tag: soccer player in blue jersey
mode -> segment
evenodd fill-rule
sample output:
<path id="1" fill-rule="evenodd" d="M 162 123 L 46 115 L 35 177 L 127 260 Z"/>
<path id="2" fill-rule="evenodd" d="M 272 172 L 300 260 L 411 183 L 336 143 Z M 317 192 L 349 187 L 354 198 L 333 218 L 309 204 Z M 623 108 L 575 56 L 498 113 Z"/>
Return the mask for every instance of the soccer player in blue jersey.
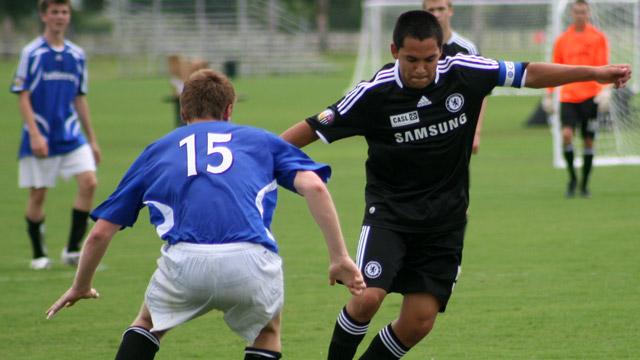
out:
<path id="1" fill-rule="evenodd" d="M 72 306 L 78 299 L 99 297 L 97 291 L 91 287 L 92 277 L 111 239 L 120 228 L 134 225 L 141 207 L 148 206 L 151 221 L 160 237 L 167 243 L 162 246 L 158 267 L 149 284 L 141 311 L 129 329 L 125 331 L 116 359 L 152 359 L 159 348 L 159 340 L 166 331 L 213 309 L 222 310 L 227 325 L 251 344 L 245 350 L 245 359 L 280 359 L 280 314 L 283 301 L 283 284 L 281 262 L 276 241 L 270 230 L 278 184 L 303 196 L 312 215 L 321 229 L 328 247 L 330 260 L 329 275 L 330 283 L 341 282 L 356 296 L 366 287 L 361 274 L 347 253 L 333 202 L 324 184 L 330 174 L 330 167 L 315 162 L 298 149 L 274 135 L 263 130 L 229 123 L 236 93 L 225 75 L 209 70 L 199 70 L 186 81 L 180 100 L 182 118 L 189 125 L 175 130 L 147 147 L 129 169 L 113 194 L 92 212 L 91 217 L 98 220 L 85 242 L 73 286 L 47 311 L 48 318 L 65 306 Z"/>
<path id="2" fill-rule="evenodd" d="M 39 0 L 40 17 L 45 26 L 43 34 L 23 48 L 11 89 L 19 98 L 19 105 L 24 124 L 19 152 L 19 187 L 30 189 L 26 213 L 26 220 L 33 251 L 32 269 L 48 269 L 51 264 L 44 243 L 44 205 L 48 188 L 54 187 L 58 176 L 65 178 L 75 177 L 78 185 L 78 191 L 73 205 L 71 229 L 67 245 L 61 253 L 62 262 L 71 265 L 77 264 L 82 239 L 86 231 L 88 217 L 97 183 L 96 174 L 96 165 L 100 160 L 100 150 L 90 120 L 88 103 L 85 96 L 87 92 L 87 68 L 84 50 L 63 37 L 72 17 L 70 0 Z"/>
<path id="3" fill-rule="evenodd" d="M 364 136 L 368 145 L 368 158 L 366 164 L 365 212 L 356 259 L 367 285 L 362 296 L 353 296 L 338 315 L 328 353 L 329 359 L 352 359 L 373 318 L 389 292 L 402 293 L 403 299 L 398 317 L 378 332 L 360 359 L 399 359 L 431 331 L 438 313 L 444 312 L 459 274 L 461 264 L 466 211 L 469 205 L 469 166 L 476 127 L 483 100 L 495 86 L 504 86 L 542 88 L 580 81 L 595 80 L 601 83 L 614 83 L 615 87 L 624 86 L 632 73 L 628 64 L 596 67 L 502 61 L 461 54 L 441 60 L 443 33 L 437 19 L 427 11 L 415 10 L 400 15 L 395 26 L 391 51 L 396 62 L 385 66 L 369 81 L 360 82 L 352 91 L 320 113 L 293 126 L 281 135 L 284 139 L 298 146 L 304 146 L 320 138 L 328 143 L 354 135 Z"/>

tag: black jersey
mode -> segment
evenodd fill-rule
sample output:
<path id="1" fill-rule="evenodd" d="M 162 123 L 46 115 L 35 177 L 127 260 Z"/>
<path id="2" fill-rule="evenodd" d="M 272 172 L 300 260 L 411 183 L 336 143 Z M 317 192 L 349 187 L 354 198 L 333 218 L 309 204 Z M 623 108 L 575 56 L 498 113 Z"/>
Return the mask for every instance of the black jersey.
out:
<path id="1" fill-rule="evenodd" d="M 443 45 L 441 58 L 443 59 L 449 56 L 454 56 L 460 53 L 470 55 L 481 55 L 474 43 L 455 32 L 452 32 L 450 39 Z"/>
<path id="2" fill-rule="evenodd" d="M 306 120 L 324 142 L 329 142 L 355 135 L 365 136 L 368 145 L 368 158 L 366 162 L 365 223 L 402 231 L 422 231 L 450 228 L 464 224 L 468 200 L 468 167 L 477 120 L 483 99 L 496 85 L 520 87 L 523 82 L 525 64 L 498 61 L 475 56 L 460 55 L 439 61 L 435 81 L 424 89 L 405 88 L 400 78 L 398 64 L 388 64 L 379 71 L 371 81 L 362 82 L 340 100 L 321 113 Z"/>

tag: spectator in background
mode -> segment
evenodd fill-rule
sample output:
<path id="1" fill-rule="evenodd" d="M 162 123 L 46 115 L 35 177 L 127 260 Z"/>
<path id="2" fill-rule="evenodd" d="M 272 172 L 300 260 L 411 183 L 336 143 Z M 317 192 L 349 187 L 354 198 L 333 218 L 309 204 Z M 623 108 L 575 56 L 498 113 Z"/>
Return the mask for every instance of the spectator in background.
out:
<path id="1" fill-rule="evenodd" d="M 175 126 L 178 127 L 184 125 L 180 113 L 180 104 L 179 100 L 184 86 L 184 82 L 188 79 L 190 75 L 198 70 L 208 68 L 208 61 L 199 58 L 195 58 L 190 60 L 178 54 L 172 54 L 167 57 L 168 72 L 170 76 L 169 80 L 172 88 L 172 93 L 168 100 L 174 104 L 174 112 Z"/>

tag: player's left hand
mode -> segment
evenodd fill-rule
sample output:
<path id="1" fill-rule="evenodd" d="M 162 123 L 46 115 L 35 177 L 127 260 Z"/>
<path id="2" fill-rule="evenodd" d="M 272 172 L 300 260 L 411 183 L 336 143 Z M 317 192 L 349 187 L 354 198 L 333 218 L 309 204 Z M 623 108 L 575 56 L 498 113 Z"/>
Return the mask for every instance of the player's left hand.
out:
<path id="1" fill-rule="evenodd" d="M 618 64 L 614 65 L 608 65 L 598 68 L 598 72 L 596 78 L 599 83 L 608 84 L 612 83 L 614 88 L 620 88 L 624 87 L 631 77 L 631 73 L 632 73 L 630 65 L 626 64 Z"/>
<path id="2" fill-rule="evenodd" d="M 336 282 L 343 284 L 348 288 L 352 295 L 361 295 L 366 287 L 362 274 L 351 258 L 345 257 L 331 264 L 329 268 L 329 275 L 330 285 L 335 285 Z"/>
<path id="3" fill-rule="evenodd" d="M 46 311 L 47 319 L 51 319 L 58 311 L 65 307 L 70 307 L 74 305 L 78 300 L 84 299 L 99 298 L 99 294 L 96 289 L 92 288 L 88 290 L 84 291 L 77 290 L 72 287 L 68 290 Z"/>
<path id="4" fill-rule="evenodd" d="M 475 132 L 472 148 L 472 152 L 473 154 L 477 154 L 479 152 L 480 140 L 480 134 L 476 133 Z"/>

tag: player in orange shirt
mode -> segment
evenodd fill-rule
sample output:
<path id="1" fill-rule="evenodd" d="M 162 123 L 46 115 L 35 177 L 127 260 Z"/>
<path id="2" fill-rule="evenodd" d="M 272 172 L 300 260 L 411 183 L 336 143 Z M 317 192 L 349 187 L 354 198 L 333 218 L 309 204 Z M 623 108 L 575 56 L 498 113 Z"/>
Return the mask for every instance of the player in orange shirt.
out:
<path id="1" fill-rule="evenodd" d="M 582 181 L 580 183 L 580 192 L 582 197 L 590 197 L 588 182 L 592 167 L 594 152 L 594 143 L 598 125 L 597 120 L 598 112 L 607 112 L 610 95 L 610 88 L 593 81 L 569 84 L 562 87 L 560 91 L 560 100 L 561 104 L 560 117 L 562 125 L 563 147 L 564 154 L 570 178 L 567 189 L 566 197 L 574 197 L 578 182 L 573 162 L 574 158 L 573 135 L 576 127 L 580 126 L 584 146 L 583 155 Z M 553 62 L 562 64 L 599 66 L 609 64 L 609 51 L 608 42 L 605 34 L 589 23 L 590 12 L 589 5 L 586 0 L 576 0 L 572 6 L 571 13 L 573 22 L 564 33 L 559 36 L 554 46 L 553 53 Z M 552 89 L 550 89 L 544 102 L 545 110 L 550 113 L 553 109 L 551 98 Z"/>

